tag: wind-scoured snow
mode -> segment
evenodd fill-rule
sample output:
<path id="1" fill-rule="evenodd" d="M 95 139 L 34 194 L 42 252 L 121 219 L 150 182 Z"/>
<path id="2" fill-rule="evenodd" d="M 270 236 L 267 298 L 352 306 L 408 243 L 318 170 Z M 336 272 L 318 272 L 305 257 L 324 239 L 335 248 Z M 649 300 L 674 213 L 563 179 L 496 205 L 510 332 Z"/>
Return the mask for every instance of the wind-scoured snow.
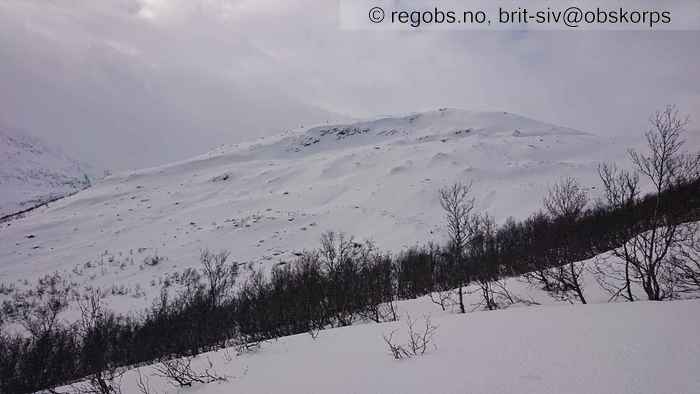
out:
<path id="1" fill-rule="evenodd" d="M 85 166 L 68 157 L 59 150 L 48 146 L 40 140 L 17 129 L 8 127 L 0 124 L 0 217 L 15 213 L 32 207 L 53 199 L 78 191 L 90 184 L 87 176 Z"/>
<path id="2" fill-rule="evenodd" d="M 110 176 L 87 190 L 37 210 L 26 217 L 2 225 L 0 229 L 0 282 L 20 283 L 57 270 L 76 283 L 107 288 L 131 302 L 119 303 L 124 310 L 147 304 L 148 296 L 156 293 L 169 274 L 197 264 L 200 249 L 228 249 L 236 261 L 253 269 L 288 262 L 304 249 L 317 247 L 320 234 L 327 230 L 342 231 L 363 239 L 372 238 L 381 249 L 396 251 L 413 244 L 444 240 L 443 215 L 438 202 L 438 188 L 456 182 L 473 182 L 478 208 L 489 212 L 501 221 L 512 215 L 519 219 L 539 209 L 547 187 L 563 176 L 576 176 L 595 197 L 599 185 L 596 168 L 599 162 L 620 159 L 628 147 L 597 136 L 503 112 L 472 112 L 449 109 L 342 125 L 325 125 L 306 130 L 296 130 L 244 144 L 227 146 L 183 162 Z M 164 258 L 156 267 L 143 263 L 155 256 Z"/>

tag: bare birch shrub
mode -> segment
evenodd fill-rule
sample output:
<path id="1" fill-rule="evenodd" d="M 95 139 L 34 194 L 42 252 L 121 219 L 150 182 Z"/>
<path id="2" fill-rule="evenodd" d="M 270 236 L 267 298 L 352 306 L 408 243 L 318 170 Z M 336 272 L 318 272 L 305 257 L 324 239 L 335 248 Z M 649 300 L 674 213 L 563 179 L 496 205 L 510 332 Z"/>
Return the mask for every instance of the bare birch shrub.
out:
<path id="1" fill-rule="evenodd" d="M 430 316 L 425 316 L 423 321 L 422 328 L 416 327 L 417 320 L 413 319 L 408 314 L 405 320 L 408 342 L 402 344 L 395 341 L 394 336 L 399 331 L 399 328 L 383 336 L 384 341 L 387 346 L 392 357 L 397 360 L 406 359 L 424 355 L 427 351 L 437 349 L 436 345 L 432 341 L 438 327 L 432 324 Z"/>
<path id="2" fill-rule="evenodd" d="M 196 383 L 200 383 L 205 384 L 220 381 L 226 381 L 227 378 L 218 374 L 215 370 L 213 364 L 208 357 L 207 360 L 208 366 L 201 370 L 197 370 L 191 365 L 195 357 L 191 356 L 185 357 L 167 360 L 163 361 L 155 367 L 155 375 L 166 379 L 173 385 L 181 387 L 189 387 Z"/>

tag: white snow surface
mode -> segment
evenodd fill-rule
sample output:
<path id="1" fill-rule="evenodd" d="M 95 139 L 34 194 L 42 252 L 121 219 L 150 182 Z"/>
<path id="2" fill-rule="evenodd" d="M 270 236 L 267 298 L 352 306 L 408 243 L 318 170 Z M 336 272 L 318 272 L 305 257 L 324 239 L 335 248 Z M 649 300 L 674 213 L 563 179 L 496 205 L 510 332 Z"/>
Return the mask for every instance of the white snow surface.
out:
<path id="1" fill-rule="evenodd" d="M 441 110 L 337 126 L 326 125 L 306 130 L 296 130 L 244 144 L 225 146 L 190 160 L 154 168 L 112 175 L 90 188 L 0 226 L 0 282 L 23 285 L 41 275 L 58 271 L 79 285 L 100 286 L 123 298 L 112 306 L 122 313 L 149 304 L 168 274 L 198 265 L 199 249 L 230 250 L 235 261 L 253 268 L 291 261 L 301 250 L 317 247 L 320 234 L 329 229 L 374 240 L 379 248 L 396 252 L 409 245 L 444 240 L 443 217 L 437 198 L 439 188 L 457 181 L 472 182 L 478 206 L 501 221 L 511 216 L 521 219 L 539 208 L 548 187 L 561 176 L 576 176 L 595 197 L 599 188 L 596 167 L 600 161 L 623 159 L 629 144 L 503 112 L 474 112 L 452 109 Z M 156 255 L 166 258 L 156 266 L 145 265 L 144 260 Z"/>
<path id="2" fill-rule="evenodd" d="M 211 361 L 215 372 L 228 378 L 226 382 L 195 385 L 189 388 L 176 388 L 155 374 L 152 366 L 141 367 L 141 371 L 153 393 L 199 393 L 203 394 L 244 393 L 418 393 L 499 393 L 580 394 L 601 393 L 629 394 L 676 393 L 700 393 L 700 376 L 696 373 L 700 362 L 700 343 L 697 339 L 697 329 L 700 325 L 700 300 L 669 302 L 642 302 L 588 305 L 533 307 L 487 312 L 433 316 L 432 323 L 438 327 L 434 339 L 436 347 L 421 357 L 396 361 L 389 354 L 382 336 L 396 329 L 405 334 L 402 322 L 364 325 L 321 331 L 316 340 L 306 333 L 264 343 L 258 353 L 235 356 L 233 349 L 200 355 L 194 364 L 199 368 Z M 123 391 L 136 394 L 136 370 L 131 370 L 122 379 Z M 407 310 L 419 307 L 421 300 L 402 303 Z"/>
<path id="3" fill-rule="evenodd" d="M 21 211 L 42 203 L 77 191 L 85 187 L 87 170 L 84 165 L 67 156 L 57 148 L 49 146 L 42 141 L 15 128 L 8 127 L 0 124 L 0 217 Z"/>

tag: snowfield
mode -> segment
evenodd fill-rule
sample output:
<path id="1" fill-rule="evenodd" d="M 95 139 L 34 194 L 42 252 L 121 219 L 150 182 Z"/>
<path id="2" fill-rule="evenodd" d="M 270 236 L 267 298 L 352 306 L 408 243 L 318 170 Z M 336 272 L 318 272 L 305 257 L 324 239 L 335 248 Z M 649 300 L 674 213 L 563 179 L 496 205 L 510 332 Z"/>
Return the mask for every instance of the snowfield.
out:
<path id="1" fill-rule="evenodd" d="M 317 247 L 321 232 L 332 229 L 375 241 L 380 249 L 395 251 L 417 243 L 444 240 L 443 215 L 436 196 L 439 188 L 457 181 L 473 181 L 478 205 L 501 221 L 511 215 L 521 219 L 539 208 L 548 186 L 563 176 L 576 176 L 595 196 L 599 188 L 596 167 L 600 161 L 619 159 L 630 145 L 504 112 L 483 113 L 448 109 L 350 124 L 292 131 L 248 143 L 224 147 L 184 162 L 110 176 L 87 190 L 33 212 L 27 217 L 0 225 L 0 282 L 24 285 L 38 276 L 58 271 L 78 285 L 100 286 L 121 300 L 110 305 L 122 313 L 146 306 L 171 274 L 198 264 L 199 249 L 230 250 L 235 261 L 254 269 L 291 261 L 300 250 Z M 155 266 L 148 264 L 156 255 L 160 258 Z"/>
<path id="2" fill-rule="evenodd" d="M 535 307 L 460 315 L 448 314 L 432 317 L 438 328 L 434 340 L 437 348 L 421 357 L 397 361 L 390 356 L 382 337 L 404 323 L 371 324 L 321 331 L 316 340 L 306 333 L 265 343 L 257 353 L 236 356 L 233 350 L 203 354 L 195 361 L 199 367 L 211 361 L 217 373 L 228 376 L 227 382 L 194 385 L 185 389 L 176 388 L 154 374 L 153 366 L 141 367 L 141 374 L 147 379 L 153 393 L 290 393 L 500 393 L 581 394 L 600 393 L 630 394 L 657 393 L 700 393 L 700 342 L 697 337 L 700 324 L 700 300 L 661 303 L 643 302 L 590 305 Z M 122 378 L 124 393 L 138 393 L 136 371 L 132 370 Z M 421 300 L 401 303 L 406 310 L 419 305 Z"/>

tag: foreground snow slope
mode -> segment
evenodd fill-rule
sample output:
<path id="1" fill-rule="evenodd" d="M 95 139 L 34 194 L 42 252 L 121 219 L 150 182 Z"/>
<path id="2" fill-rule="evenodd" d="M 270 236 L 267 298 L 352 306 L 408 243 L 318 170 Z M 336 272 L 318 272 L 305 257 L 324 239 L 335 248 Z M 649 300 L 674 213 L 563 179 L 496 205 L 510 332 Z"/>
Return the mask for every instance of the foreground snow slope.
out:
<path id="1" fill-rule="evenodd" d="M 576 176 L 596 196 L 598 184 L 596 165 L 601 161 L 622 158 L 629 143 L 619 144 L 604 138 L 502 112 L 483 113 L 446 109 L 347 125 L 316 127 L 220 149 L 184 162 L 111 176 L 89 189 L 0 227 L 0 282 L 31 281 L 40 275 L 60 270 L 75 283 L 112 288 L 116 294 L 126 295 L 123 309 L 149 304 L 145 300 L 157 293 L 166 274 L 198 264 L 199 249 L 229 249 L 236 260 L 255 268 L 291 260 L 301 249 L 317 247 L 320 232 L 337 229 L 363 238 L 373 238 L 381 249 L 396 250 L 417 243 L 443 239 L 442 229 L 443 216 L 437 198 L 439 188 L 456 181 L 473 182 L 478 205 L 501 221 L 510 216 L 523 217 L 540 208 L 545 189 L 561 176 Z M 154 267 L 144 264 L 144 260 L 157 254 L 168 259 Z"/>
<path id="2" fill-rule="evenodd" d="M 152 367 L 143 367 L 141 371 L 156 392 L 217 394 L 222 393 L 492 393 L 617 393 L 700 393 L 700 376 L 696 373 L 700 362 L 700 343 L 697 330 L 700 325 L 700 300 L 661 303 L 644 302 L 590 305 L 536 307 L 433 317 L 433 323 L 439 326 L 435 339 L 437 349 L 419 358 L 396 361 L 388 354 L 382 335 L 400 327 L 403 323 L 373 324 L 322 331 L 316 340 L 305 334 L 285 338 L 264 344 L 259 353 L 240 356 L 227 361 L 223 351 L 200 356 L 199 365 L 210 359 L 218 373 L 230 376 L 227 382 L 202 385 L 178 390 L 153 374 Z M 131 370 L 123 380 L 125 392 L 138 392 L 135 385 L 136 373 Z"/>
<path id="3" fill-rule="evenodd" d="M 11 214 L 77 191 L 83 188 L 88 184 L 85 166 L 68 157 L 58 149 L 48 146 L 43 142 L 17 129 L 6 126 L 0 123 L 0 217 Z"/>

